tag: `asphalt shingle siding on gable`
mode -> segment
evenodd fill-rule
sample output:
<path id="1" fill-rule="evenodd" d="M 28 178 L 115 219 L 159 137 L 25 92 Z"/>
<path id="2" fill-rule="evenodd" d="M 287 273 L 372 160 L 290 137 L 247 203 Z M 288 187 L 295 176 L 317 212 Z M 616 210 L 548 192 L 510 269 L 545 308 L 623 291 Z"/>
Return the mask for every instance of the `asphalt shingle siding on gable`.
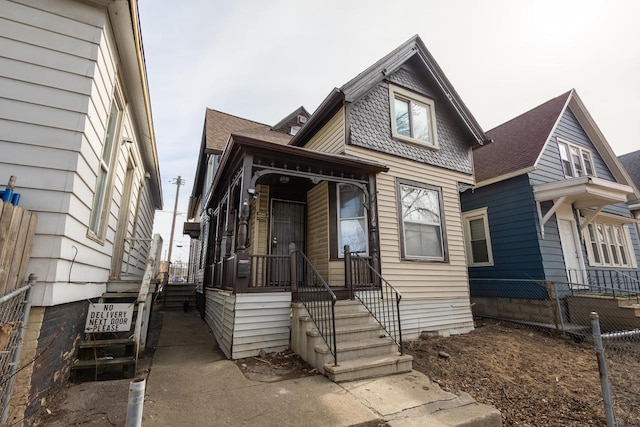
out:
<path id="1" fill-rule="evenodd" d="M 389 77 L 390 81 L 419 93 L 435 100 L 436 122 L 438 137 L 439 149 L 436 150 L 396 140 L 391 137 L 391 122 L 388 83 L 384 82 L 377 85 L 368 93 L 353 104 L 351 108 L 350 131 L 350 144 L 440 167 L 468 174 L 472 174 L 472 167 L 469 149 L 469 144 L 459 125 L 446 106 L 433 95 L 434 92 L 415 75 L 406 69 L 400 69 Z"/>

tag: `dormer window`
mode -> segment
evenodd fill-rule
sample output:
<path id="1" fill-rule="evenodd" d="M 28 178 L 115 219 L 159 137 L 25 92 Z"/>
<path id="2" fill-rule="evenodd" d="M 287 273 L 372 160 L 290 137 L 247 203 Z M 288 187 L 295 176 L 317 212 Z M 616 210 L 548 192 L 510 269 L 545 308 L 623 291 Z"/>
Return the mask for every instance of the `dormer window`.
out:
<path id="1" fill-rule="evenodd" d="M 433 147 L 438 147 L 436 128 L 435 109 L 433 100 L 420 95 L 398 87 L 390 85 L 389 89 L 392 131 L 392 137 L 405 141 Z"/>
<path id="2" fill-rule="evenodd" d="M 595 176 L 595 171 L 594 169 L 591 151 L 583 147 L 581 147 L 558 139 L 558 146 L 563 169 L 565 176 L 569 178 L 583 176 Z"/>

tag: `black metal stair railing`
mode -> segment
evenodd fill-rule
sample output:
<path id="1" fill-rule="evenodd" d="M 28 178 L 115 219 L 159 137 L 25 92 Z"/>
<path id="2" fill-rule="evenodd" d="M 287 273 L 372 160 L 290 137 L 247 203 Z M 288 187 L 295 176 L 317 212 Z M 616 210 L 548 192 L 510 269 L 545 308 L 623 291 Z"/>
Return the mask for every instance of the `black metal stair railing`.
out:
<path id="1" fill-rule="evenodd" d="M 338 362 L 337 357 L 336 332 L 335 321 L 335 306 L 337 299 L 334 293 L 303 252 L 292 247 L 290 251 L 291 261 L 291 286 L 297 300 L 303 304 L 321 336 L 327 345 L 333 357 L 335 366 Z"/>
<path id="2" fill-rule="evenodd" d="M 619 297 L 634 298 L 640 302 L 640 270 L 629 270 L 599 269 L 584 270 L 568 269 L 567 273 L 569 281 L 569 285 L 572 293 L 578 292 L 596 292 L 606 294 L 610 294 L 615 297 Z"/>
<path id="3" fill-rule="evenodd" d="M 361 257 L 357 253 L 349 251 L 349 246 L 345 244 L 345 279 L 353 297 L 357 298 L 373 316 L 398 346 L 400 353 L 403 354 L 403 346 L 400 313 L 400 302 L 402 297 L 400 293 L 370 265 L 369 258 Z"/>

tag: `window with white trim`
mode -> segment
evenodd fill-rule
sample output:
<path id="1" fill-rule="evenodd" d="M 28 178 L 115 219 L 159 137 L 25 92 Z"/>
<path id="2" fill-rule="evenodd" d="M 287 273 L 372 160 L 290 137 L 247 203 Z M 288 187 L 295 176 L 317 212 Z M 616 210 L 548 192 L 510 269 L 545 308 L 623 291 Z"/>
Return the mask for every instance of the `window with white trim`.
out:
<path id="1" fill-rule="evenodd" d="M 634 267 L 632 260 L 634 256 L 633 248 L 631 247 L 629 238 L 623 225 L 619 225 L 596 222 L 592 222 L 587 225 L 587 249 L 590 266 L 599 266 Z"/>
<path id="2" fill-rule="evenodd" d="M 405 182 L 398 182 L 398 209 L 400 213 L 401 243 L 401 250 L 402 258 L 419 260 L 446 261 L 443 213 L 442 193 L 440 188 L 428 185 L 416 184 Z"/>
<path id="3" fill-rule="evenodd" d="M 111 103 L 104 140 L 100 160 L 95 192 L 89 224 L 90 231 L 97 237 L 102 238 L 104 234 L 105 228 L 104 223 L 107 216 L 106 210 L 108 206 L 106 199 L 109 193 L 108 189 L 111 181 L 110 176 L 118 145 L 118 137 L 120 129 L 123 106 L 123 102 L 116 91 Z"/>
<path id="4" fill-rule="evenodd" d="M 338 257 L 344 257 L 344 245 L 349 245 L 350 252 L 356 252 L 362 255 L 368 255 L 368 249 L 367 217 L 364 205 L 364 192 L 359 188 L 350 184 L 338 184 L 337 199 L 338 210 L 337 214 L 338 222 Z"/>
<path id="5" fill-rule="evenodd" d="M 590 150 L 585 148 L 562 140 L 558 140 L 558 146 L 563 170 L 566 177 L 595 176 L 595 172 L 592 154 Z"/>
<path id="6" fill-rule="evenodd" d="M 428 98 L 393 85 L 389 85 L 389 91 L 392 131 L 392 136 L 397 139 L 437 148 L 438 144 L 437 142 L 436 121 L 434 101 Z"/>
<path id="7" fill-rule="evenodd" d="M 493 266 L 492 252 L 488 219 L 488 212 L 487 207 L 463 213 L 464 234 L 467 252 L 467 262 L 470 267 L 480 266 Z"/>

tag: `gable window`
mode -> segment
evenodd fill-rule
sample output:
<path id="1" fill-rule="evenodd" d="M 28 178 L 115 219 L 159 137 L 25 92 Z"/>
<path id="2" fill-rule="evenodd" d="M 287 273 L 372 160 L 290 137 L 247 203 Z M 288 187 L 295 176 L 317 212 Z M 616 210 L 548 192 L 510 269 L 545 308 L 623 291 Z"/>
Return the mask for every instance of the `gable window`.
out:
<path id="1" fill-rule="evenodd" d="M 403 140 L 433 147 L 438 147 L 436 128 L 435 109 L 433 100 L 390 84 L 389 89 L 392 131 L 392 137 Z"/>
<path id="2" fill-rule="evenodd" d="M 339 184 L 337 193 L 338 203 L 338 251 L 339 257 L 344 257 L 344 245 L 349 245 L 351 252 L 357 252 L 363 255 L 368 254 L 368 246 L 367 225 L 366 212 L 364 208 L 364 194 L 358 187 L 348 184 Z"/>
<path id="3" fill-rule="evenodd" d="M 588 242 L 587 249 L 590 265 L 603 266 L 632 267 L 633 249 L 629 244 L 630 240 L 623 225 L 619 225 L 596 222 L 587 224 L 587 234 Z"/>
<path id="4" fill-rule="evenodd" d="M 468 258 L 468 266 L 493 266 L 492 252 L 489 229 L 487 208 L 484 208 L 464 213 L 463 217 L 465 240 Z"/>
<path id="5" fill-rule="evenodd" d="M 106 201 L 111 174 L 117 148 L 117 138 L 119 131 L 123 109 L 121 100 L 117 92 L 111 103 L 99 166 L 97 181 L 89 224 L 90 231 L 96 236 L 103 237 L 105 228 L 104 223 L 107 216 L 107 205 Z"/>
<path id="6" fill-rule="evenodd" d="M 593 176 L 595 175 L 591 151 L 587 149 L 564 141 L 558 140 L 558 146 L 563 170 L 566 177 Z"/>
<path id="7" fill-rule="evenodd" d="M 400 213 L 401 247 L 402 257 L 406 259 L 445 261 L 445 236 L 444 232 L 442 194 L 440 188 L 428 185 L 398 181 L 398 209 Z"/>

